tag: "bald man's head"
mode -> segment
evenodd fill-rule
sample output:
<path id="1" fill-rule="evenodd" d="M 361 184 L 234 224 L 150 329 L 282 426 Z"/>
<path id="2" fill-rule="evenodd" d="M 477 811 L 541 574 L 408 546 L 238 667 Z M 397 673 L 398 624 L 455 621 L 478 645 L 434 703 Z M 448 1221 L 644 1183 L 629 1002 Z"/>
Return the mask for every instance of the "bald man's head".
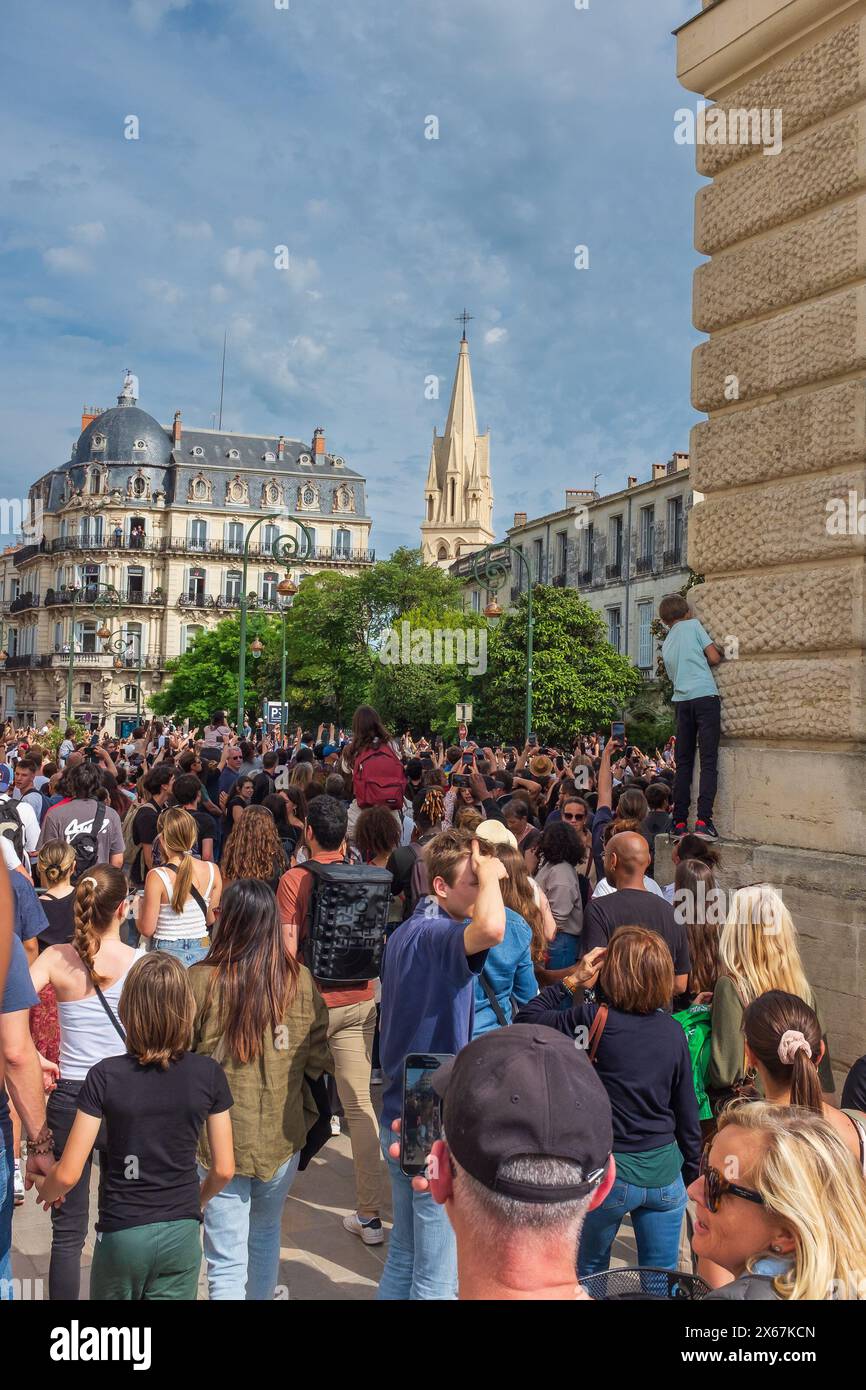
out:
<path id="1" fill-rule="evenodd" d="M 643 886 L 643 879 L 650 862 L 650 855 L 648 843 L 643 836 L 635 832 L 621 832 L 612 836 L 606 847 L 604 857 L 605 872 L 609 883 L 616 888 L 628 886 Z"/>

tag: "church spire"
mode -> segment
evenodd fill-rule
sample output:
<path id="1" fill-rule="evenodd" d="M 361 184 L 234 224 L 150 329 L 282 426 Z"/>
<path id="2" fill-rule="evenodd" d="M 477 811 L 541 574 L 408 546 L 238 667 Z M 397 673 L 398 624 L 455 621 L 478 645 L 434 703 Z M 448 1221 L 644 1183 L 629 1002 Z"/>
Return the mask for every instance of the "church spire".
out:
<path id="1" fill-rule="evenodd" d="M 454 381 L 444 437 L 456 445 L 460 464 L 468 476 L 474 461 L 477 426 L 468 342 L 465 336 L 461 339 L 457 368 Z"/>

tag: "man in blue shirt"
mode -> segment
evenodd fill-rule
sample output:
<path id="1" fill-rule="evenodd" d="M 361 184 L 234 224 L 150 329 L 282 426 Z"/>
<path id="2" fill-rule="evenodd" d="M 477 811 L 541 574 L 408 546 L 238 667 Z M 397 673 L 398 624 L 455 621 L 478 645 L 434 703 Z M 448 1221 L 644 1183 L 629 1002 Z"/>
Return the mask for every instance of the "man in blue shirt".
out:
<path id="1" fill-rule="evenodd" d="M 676 770 L 673 794 L 673 834 L 679 836 L 688 832 L 691 786 L 696 748 L 700 749 L 700 778 L 695 833 L 709 839 L 718 838 L 712 817 L 718 778 L 718 747 L 720 735 L 720 700 L 712 669 L 724 659 L 723 652 L 693 615 L 685 598 L 676 594 L 664 597 L 659 607 L 659 617 L 669 630 L 662 647 L 662 656 L 667 673 L 674 687 L 672 698 L 677 714 L 676 745 Z"/>
<path id="2" fill-rule="evenodd" d="M 500 883 L 507 873 L 499 859 L 482 855 L 477 841 L 464 831 L 448 830 L 435 837 L 425 849 L 432 895 L 420 900 L 412 916 L 388 940 L 382 974 L 380 1057 L 385 1078 L 380 1137 L 392 1185 L 393 1223 L 387 1260 L 378 1292 L 379 1300 L 439 1300 L 456 1298 L 456 1245 L 444 1210 L 434 1204 L 428 1192 L 418 1193 L 390 1152 L 392 1123 L 401 1116 L 404 1061 L 412 1053 L 456 1055 L 472 1038 L 475 980 L 483 968 L 488 950 L 504 940 L 506 921 Z"/>

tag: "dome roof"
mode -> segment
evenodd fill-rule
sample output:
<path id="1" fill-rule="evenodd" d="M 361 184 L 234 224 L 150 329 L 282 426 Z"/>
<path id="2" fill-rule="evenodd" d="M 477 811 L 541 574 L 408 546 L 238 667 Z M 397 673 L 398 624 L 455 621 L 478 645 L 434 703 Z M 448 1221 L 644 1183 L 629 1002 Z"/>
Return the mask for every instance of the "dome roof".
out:
<path id="1" fill-rule="evenodd" d="M 136 406 L 134 397 L 125 382 L 125 389 L 118 398 L 118 405 L 102 413 L 82 431 L 74 451 L 72 462 L 80 464 L 92 461 L 134 461 L 143 465 L 162 467 L 169 465 L 173 446 L 170 433 L 153 417 Z M 94 447 L 93 441 L 98 436 L 106 441 L 102 447 Z"/>

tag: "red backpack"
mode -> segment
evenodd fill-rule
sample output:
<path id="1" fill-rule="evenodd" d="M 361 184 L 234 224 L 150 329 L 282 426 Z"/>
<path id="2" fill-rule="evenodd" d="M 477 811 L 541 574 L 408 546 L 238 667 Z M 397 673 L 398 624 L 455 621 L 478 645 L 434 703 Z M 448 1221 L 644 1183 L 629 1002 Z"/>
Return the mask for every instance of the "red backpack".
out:
<path id="1" fill-rule="evenodd" d="M 384 805 L 394 810 L 401 810 L 403 806 L 406 778 L 402 763 L 391 747 L 386 744 L 380 744 L 362 753 L 353 764 L 353 785 L 355 798 L 360 808 L 364 809 L 378 805 Z"/>

